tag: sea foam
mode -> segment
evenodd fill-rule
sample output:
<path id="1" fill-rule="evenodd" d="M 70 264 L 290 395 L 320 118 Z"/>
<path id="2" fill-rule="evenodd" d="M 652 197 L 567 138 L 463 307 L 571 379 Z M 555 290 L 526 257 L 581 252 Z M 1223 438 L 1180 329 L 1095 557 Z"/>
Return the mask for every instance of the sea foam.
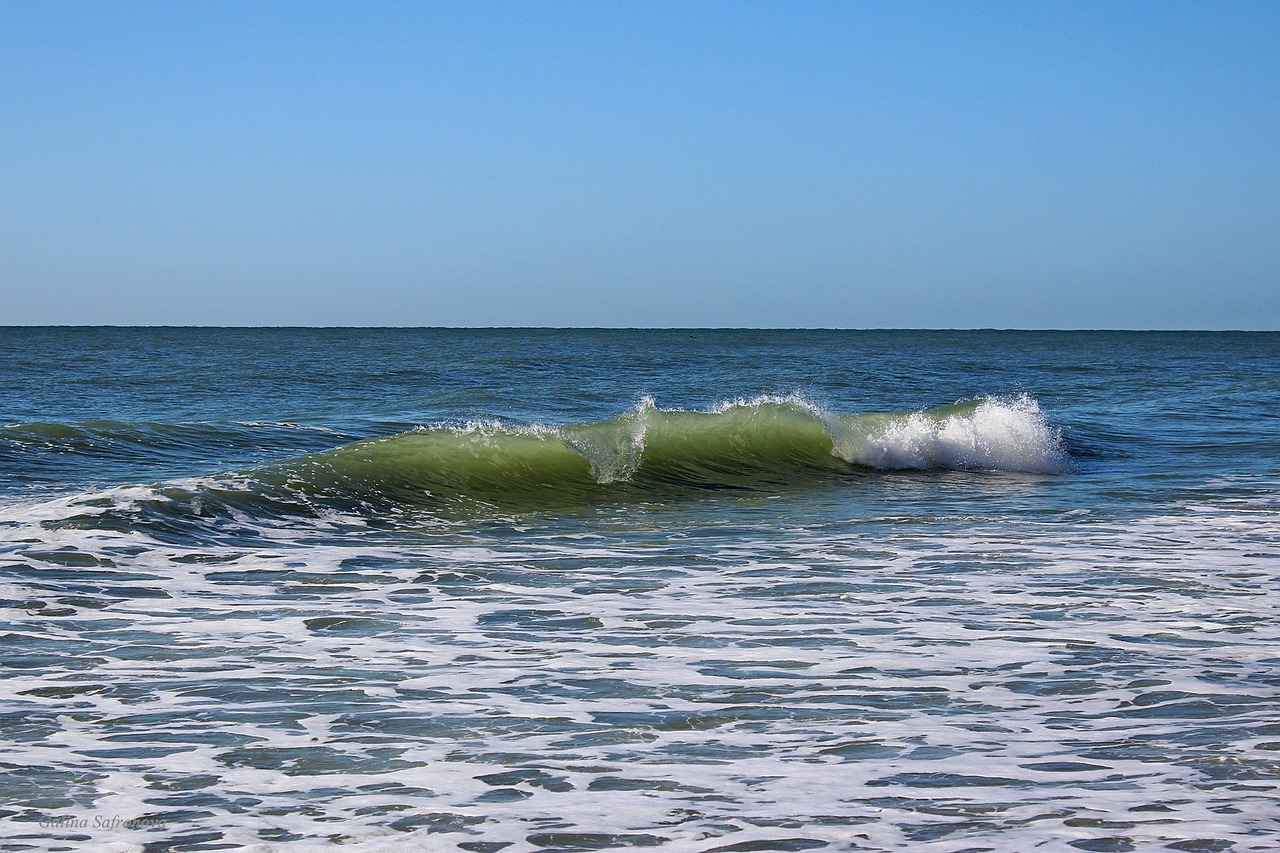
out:
<path id="1" fill-rule="evenodd" d="M 845 434 L 836 439 L 836 453 L 850 462 L 878 469 L 930 469 L 985 470 L 1055 474 L 1070 471 L 1070 462 L 1059 431 L 1048 423 L 1036 401 L 1026 395 L 1010 400 L 987 398 L 953 413 L 940 410 L 915 412 L 887 418 L 883 424 L 866 431 L 862 421 L 854 419 Z"/>

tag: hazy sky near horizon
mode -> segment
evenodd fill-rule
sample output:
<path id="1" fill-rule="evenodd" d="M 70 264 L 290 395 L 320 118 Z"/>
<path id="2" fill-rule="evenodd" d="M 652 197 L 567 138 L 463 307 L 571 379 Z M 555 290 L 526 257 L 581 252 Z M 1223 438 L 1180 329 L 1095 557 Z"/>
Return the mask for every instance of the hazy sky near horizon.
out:
<path id="1" fill-rule="evenodd" d="M 471 2 L 92 2 L 7 0 L 0 16 L 0 324 L 1170 328 L 1280 329 L 1280 6 L 1275 2 Z"/>

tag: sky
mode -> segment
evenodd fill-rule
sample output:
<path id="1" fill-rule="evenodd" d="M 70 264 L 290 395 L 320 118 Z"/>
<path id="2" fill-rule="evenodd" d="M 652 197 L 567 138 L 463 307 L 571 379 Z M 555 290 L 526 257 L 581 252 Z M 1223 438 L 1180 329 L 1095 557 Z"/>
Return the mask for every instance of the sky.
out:
<path id="1" fill-rule="evenodd" d="M 495 2 L 178 2 L 0 0 L 0 324 L 695 327 L 1280 329 L 1280 2 L 913 2 L 906 0 Z"/>

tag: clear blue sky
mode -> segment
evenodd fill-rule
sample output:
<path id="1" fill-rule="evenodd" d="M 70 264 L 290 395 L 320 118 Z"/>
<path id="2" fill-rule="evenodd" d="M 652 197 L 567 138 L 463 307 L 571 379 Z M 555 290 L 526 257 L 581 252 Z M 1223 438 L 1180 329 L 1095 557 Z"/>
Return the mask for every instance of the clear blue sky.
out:
<path id="1" fill-rule="evenodd" d="M 1280 328 L 1280 2 L 679 2 L 88 2 L 0 0 L 0 324 L 415 325 L 1150 328 Z"/>

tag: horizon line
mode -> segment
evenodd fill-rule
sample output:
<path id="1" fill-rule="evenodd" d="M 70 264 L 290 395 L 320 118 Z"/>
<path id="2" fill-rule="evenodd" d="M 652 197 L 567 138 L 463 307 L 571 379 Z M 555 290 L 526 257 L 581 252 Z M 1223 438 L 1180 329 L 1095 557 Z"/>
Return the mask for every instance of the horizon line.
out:
<path id="1" fill-rule="evenodd" d="M 120 323 L 91 324 L 81 323 L 16 323 L 0 325 L 1 329 L 139 329 L 330 330 L 539 331 L 676 331 L 756 332 L 779 331 L 806 332 L 1062 332 L 1139 333 L 1227 333 L 1268 334 L 1280 332 L 1280 328 L 1264 329 L 1223 328 L 1123 327 L 920 327 L 752 326 L 639 326 L 459 325 L 414 325 L 332 324 L 316 325 L 294 324 L 272 324 Z"/>

